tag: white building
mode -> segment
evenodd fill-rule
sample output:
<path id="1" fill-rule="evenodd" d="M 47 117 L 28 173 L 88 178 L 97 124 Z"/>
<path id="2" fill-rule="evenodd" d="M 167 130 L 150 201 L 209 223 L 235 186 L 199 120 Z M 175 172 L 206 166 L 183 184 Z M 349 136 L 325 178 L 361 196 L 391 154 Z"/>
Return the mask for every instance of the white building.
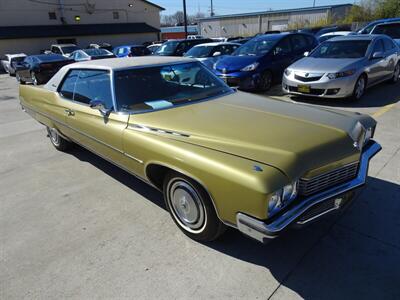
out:
<path id="1" fill-rule="evenodd" d="M 17 53 L 24 52 L 28 54 L 35 54 L 47 48 L 52 44 L 61 43 L 74 43 L 81 47 L 85 47 L 91 43 L 109 43 L 115 46 L 123 44 L 139 44 L 159 39 L 160 25 L 160 11 L 165 9 L 147 0 L 0 0 L 0 55 L 7 53 Z"/>

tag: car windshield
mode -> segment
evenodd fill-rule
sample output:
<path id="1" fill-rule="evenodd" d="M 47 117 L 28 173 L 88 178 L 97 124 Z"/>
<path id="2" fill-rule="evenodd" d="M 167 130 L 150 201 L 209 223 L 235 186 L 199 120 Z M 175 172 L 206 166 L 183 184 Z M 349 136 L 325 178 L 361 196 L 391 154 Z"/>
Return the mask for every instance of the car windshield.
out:
<path id="1" fill-rule="evenodd" d="M 175 50 L 179 43 L 179 41 L 169 41 L 164 43 L 163 43 L 159 49 L 157 50 L 156 54 L 161 55 L 169 55 L 174 54 Z"/>
<path id="2" fill-rule="evenodd" d="M 135 112 L 143 112 L 167 108 L 183 104 L 192 103 L 211 97 L 225 94 L 232 90 L 200 63 L 195 62 L 167 66 L 160 66 L 130 69 L 115 72 L 115 88 L 117 107 L 118 110 Z"/>
<path id="3" fill-rule="evenodd" d="M 77 50 L 79 50 L 79 47 L 75 46 L 63 46 L 65 47 L 61 47 L 63 53 L 65 54 L 69 54 Z"/>
<path id="4" fill-rule="evenodd" d="M 11 62 L 22 62 L 25 58 L 25 56 L 20 56 L 22 57 L 15 57 L 11 59 Z"/>
<path id="5" fill-rule="evenodd" d="M 380 25 L 375 28 L 373 32 L 375 34 L 385 34 L 389 36 L 394 39 L 400 39 L 400 23 L 396 23 L 394 24 L 390 24 Z"/>
<path id="6" fill-rule="evenodd" d="M 103 49 L 99 49 L 101 48 L 97 49 L 84 49 L 83 51 L 90 56 L 96 56 L 111 55 L 112 53 L 107 50 Z"/>
<path id="7" fill-rule="evenodd" d="M 327 36 L 322 36 L 318 38 L 319 43 L 321 43 L 330 39 L 331 39 L 335 37 L 342 36 L 340 35 L 325 35 Z"/>
<path id="8" fill-rule="evenodd" d="M 211 46 L 197 46 L 192 48 L 183 56 L 195 58 L 202 58 L 207 57 L 210 55 L 211 51 L 214 48 Z"/>
<path id="9" fill-rule="evenodd" d="M 369 45 L 371 41 L 369 40 L 362 40 L 336 41 L 332 41 L 328 40 L 322 44 L 311 53 L 310 57 L 317 58 L 361 58 L 365 56 Z"/>
<path id="10" fill-rule="evenodd" d="M 244 44 L 232 53 L 232 55 L 237 56 L 262 56 L 266 54 L 273 48 L 277 41 L 277 39 L 268 38 L 268 37 L 266 38 L 259 38 L 253 39 Z"/>

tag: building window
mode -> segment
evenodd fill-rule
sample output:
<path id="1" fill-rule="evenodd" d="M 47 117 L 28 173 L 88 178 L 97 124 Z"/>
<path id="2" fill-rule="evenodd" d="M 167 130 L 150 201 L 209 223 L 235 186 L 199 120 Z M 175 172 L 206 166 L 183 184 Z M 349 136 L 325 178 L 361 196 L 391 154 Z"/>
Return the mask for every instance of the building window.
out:
<path id="1" fill-rule="evenodd" d="M 113 12 L 113 19 L 119 19 L 119 12 Z"/>
<path id="2" fill-rule="evenodd" d="M 56 14 L 55 12 L 49 12 L 48 15 L 50 20 L 56 20 L 57 19 Z"/>

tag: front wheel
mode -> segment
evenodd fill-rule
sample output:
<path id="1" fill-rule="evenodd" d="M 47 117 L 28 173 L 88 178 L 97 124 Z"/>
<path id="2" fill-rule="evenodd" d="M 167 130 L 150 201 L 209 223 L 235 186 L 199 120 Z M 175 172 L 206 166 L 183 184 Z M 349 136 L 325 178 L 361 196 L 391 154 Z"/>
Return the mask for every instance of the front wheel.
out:
<path id="1" fill-rule="evenodd" d="M 72 143 L 63 138 L 58 132 L 55 128 L 51 128 L 47 127 L 48 137 L 49 137 L 52 144 L 57 150 L 61 151 L 65 151 L 70 147 Z"/>
<path id="2" fill-rule="evenodd" d="M 357 80 L 355 85 L 351 99 L 357 101 L 361 99 L 365 92 L 366 88 L 367 80 L 365 75 L 361 75 Z"/>
<path id="3" fill-rule="evenodd" d="M 35 72 L 32 71 L 31 74 L 31 80 L 34 85 L 36 85 L 40 84 L 35 73 Z"/>
<path id="4" fill-rule="evenodd" d="M 225 226 L 218 218 L 210 198 L 206 191 L 196 182 L 188 177 L 175 172 L 171 172 L 165 177 L 163 189 L 165 202 L 171 216 L 176 224 L 186 235 L 195 240 L 205 242 L 217 239 L 225 230 Z"/>
<path id="5" fill-rule="evenodd" d="M 399 82 L 400 78 L 400 61 L 396 66 L 394 72 L 393 71 L 393 76 L 390 81 L 391 83 L 395 83 Z"/>
<path id="6" fill-rule="evenodd" d="M 268 91 L 272 86 L 272 74 L 271 72 L 267 70 L 261 74 L 260 80 L 258 88 L 261 91 Z"/>
<path id="7" fill-rule="evenodd" d="M 16 78 L 17 82 L 21 84 L 25 84 L 25 82 L 26 81 L 22 80 L 21 76 L 17 73 L 16 74 Z"/>

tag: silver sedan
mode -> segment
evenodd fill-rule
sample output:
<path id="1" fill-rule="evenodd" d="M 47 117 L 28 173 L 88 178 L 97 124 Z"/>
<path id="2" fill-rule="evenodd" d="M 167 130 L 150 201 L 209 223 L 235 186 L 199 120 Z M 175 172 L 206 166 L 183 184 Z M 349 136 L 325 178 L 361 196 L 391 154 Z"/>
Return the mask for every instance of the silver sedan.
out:
<path id="1" fill-rule="evenodd" d="M 308 55 L 290 66 L 286 69 L 283 76 L 282 85 L 283 91 L 289 94 L 328 98 L 345 98 L 350 97 L 358 101 L 363 95 L 367 88 L 384 81 L 389 80 L 394 83 L 399 81 L 400 73 L 400 48 L 391 38 L 383 35 L 356 35 L 354 36 L 346 36 L 334 38 L 321 44 Z"/>

